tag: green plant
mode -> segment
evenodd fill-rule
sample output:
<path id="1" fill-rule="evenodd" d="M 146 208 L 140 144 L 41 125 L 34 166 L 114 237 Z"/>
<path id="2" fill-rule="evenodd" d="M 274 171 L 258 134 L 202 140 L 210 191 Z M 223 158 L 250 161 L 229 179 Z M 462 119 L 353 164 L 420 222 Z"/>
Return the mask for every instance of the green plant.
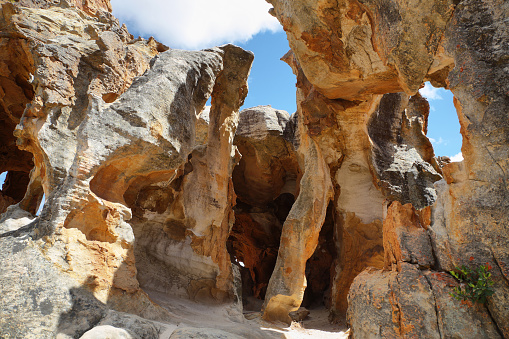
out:
<path id="1" fill-rule="evenodd" d="M 450 274 L 460 282 L 460 286 L 455 287 L 450 294 L 458 300 L 465 301 L 469 300 L 473 302 L 482 303 L 486 303 L 487 297 L 492 295 L 494 291 L 491 287 L 494 283 L 491 278 L 491 274 L 489 271 L 492 267 L 487 263 L 486 265 L 482 265 L 476 268 L 475 270 L 464 265 L 460 267 L 457 266 L 454 271 L 450 271 Z"/>

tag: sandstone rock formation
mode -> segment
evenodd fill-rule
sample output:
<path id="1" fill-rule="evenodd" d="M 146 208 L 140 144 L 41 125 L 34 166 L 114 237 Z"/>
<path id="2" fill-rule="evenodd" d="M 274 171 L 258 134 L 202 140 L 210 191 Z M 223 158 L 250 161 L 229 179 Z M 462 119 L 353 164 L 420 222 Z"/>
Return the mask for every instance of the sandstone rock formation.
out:
<path id="1" fill-rule="evenodd" d="M 239 157 L 232 143 L 238 121 L 238 111 L 247 93 L 247 79 L 253 58 L 252 54 L 232 45 L 196 52 L 171 50 L 153 40 L 134 39 L 109 13 L 98 10 L 88 14 L 64 2 L 57 6 L 35 6 L 30 8 L 8 3 L 2 4 L 2 44 L 11 48 L 1 61 L 5 66 L 4 93 L 15 90 L 25 95 L 5 95 L 2 114 L 18 126 L 5 135 L 15 133 L 18 148 L 32 153 L 35 163 L 25 196 L 19 204 L 9 207 L 2 220 L 3 262 L 13 261 L 1 278 L 6 308 L 2 307 L 1 328 L 4 335 L 18 337 L 52 337 L 58 333 L 72 337 L 79 336 L 94 326 L 117 326 L 106 320 L 110 311 L 128 312 L 152 320 L 171 319 L 171 313 L 151 301 L 146 293 L 217 303 L 232 302 L 238 298 L 231 264 L 226 245 L 233 219 L 234 194 L 231 173 Z M 197 120 L 209 97 L 213 97 L 206 140 L 196 140 Z M 124 330 L 139 337 L 155 337 L 160 330 L 160 326 L 146 336 L 129 329 L 137 323 L 125 319 L 118 322 Z M 40 217 L 33 219 L 29 217 L 37 208 L 43 192 L 47 199 Z M 10 192 L 13 185 L 24 183 L 11 171 L 4 192 Z M 13 167 L 6 170 L 31 169 L 29 160 L 22 168 Z M 34 263 L 27 269 L 18 269 L 26 262 Z M 23 320 L 17 314 L 21 311 L 26 316 Z M 25 304 L 31 295 L 34 303 Z"/>
<path id="2" fill-rule="evenodd" d="M 286 31 L 291 49 L 283 58 L 297 77 L 297 112 L 292 115 L 266 105 L 241 110 L 253 55 L 232 44 L 194 52 L 170 49 L 154 40 L 135 39 L 111 14 L 108 0 L 46 2 L 33 0 L 0 1 L 0 172 L 8 172 L 0 197 L 0 233 L 1 285 L 0 328 L 1 337 L 54 338 L 113 336 L 138 338 L 225 337 L 281 337 L 261 319 L 247 321 L 240 311 L 261 311 L 263 320 L 290 322 L 304 317 L 306 307 L 327 307 L 332 322 L 348 322 L 353 338 L 462 337 L 509 338 L 509 213 L 509 128 L 508 121 L 509 3 L 502 0 L 338 0 L 270 0 L 273 13 Z M 426 134 L 429 104 L 417 91 L 427 81 L 452 91 L 461 127 L 464 161 L 447 163 L 436 157 Z M 491 267 L 494 292 L 484 305 L 457 301 L 450 294 L 459 283 L 447 272 L 460 265 Z M 44 196 L 46 202 L 39 217 L 35 215 Z"/>
<path id="3" fill-rule="evenodd" d="M 507 282 L 505 250 L 509 244 L 505 227 L 507 216 L 507 124 L 507 73 L 501 70 L 507 67 L 507 45 L 502 43 L 507 37 L 507 24 L 500 19 L 507 16 L 507 3 L 499 1 L 359 1 L 271 1 L 273 14 L 284 27 L 292 50 L 284 58 L 297 76 L 300 141 L 310 138 L 315 142 L 329 170 L 313 171 L 315 181 L 330 181 L 335 193 L 320 201 L 309 199 L 307 208 L 316 211 L 324 207 L 331 197 L 334 205 L 335 236 L 338 252 L 332 289 L 331 318 L 340 320 L 347 310 L 347 294 L 352 280 L 368 265 L 373 269 L 355 279 L 349 299 L 348 317 L 354 337 L 400 337 L 414 336 L 447 337 L 452 329 L 471 335 L 507 336 Z M 436 159 L 426 135 L 429 106 L 417 91 L 426 80 L 449 89 L 455 94 L 455 102 L 462 127 L 464 162 L 444 165 Z M 456 322 L 458 304 L 439 311 L 434 297 L 442 298 L 452 289 L 428 277 L 447 276 L 446 272 L 461 264 L 475 267 L 487 263 L 494 268 L 495 294 L 488 298 L 487 308 L 479 306 L 469 313 L 471 318 L 483 319 L 493 325 L 479 324 L 475 332 L 467 332 L 467 322 Z M 302 299 L 301 291 L 284 271 L 274 271 L 267 293 L 272 298 L 265 301 L 264 317 L 286 320 L 287 314 L 297 309 Z M 365 298 L 366 294 L 378 292 L 378 286 L 389 296 L 405 292 L 405 298 L 417 298 L 424 289 L 428 296 L 419 302 L 420 312 L 434 311 L 435 320 L 415 313 L 402 315 L 397 305 L 387 306 L 388 298 L 380 296 Z M 293 244 L 281 243 L 278 257 L 299 260 Z M 301 246 L 314 247 L 322 219 L 318 217 L 308 227 L 315 230 Z M 411 275 L 423 283 L 416 289 L 410 288 Z M 312 191 L 312 187 L 301 181 L 300 191 Z M 377 323 L 376 331 L 367 330 L 367 322 Z M 389 275 L 374 268 L 382 268 L 397 270 Z M 378 277 L 387 281 L 376 285 Z M 294 230 L 288 226 L 288 235 Z"/>

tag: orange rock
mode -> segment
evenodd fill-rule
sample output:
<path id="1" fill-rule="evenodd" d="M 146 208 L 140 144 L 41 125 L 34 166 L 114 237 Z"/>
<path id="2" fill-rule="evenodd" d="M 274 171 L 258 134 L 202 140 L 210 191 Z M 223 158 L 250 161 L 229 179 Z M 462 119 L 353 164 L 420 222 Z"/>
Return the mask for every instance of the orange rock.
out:
<path id="1" fill-rule="evenodd" d="M 385 269 L 391 269 L 394 264 L 400 271 L 401 267 L 401 263 L 406 262 L 419 265 L 419 266 L 428 268 L 434 265 L 433 253 L 429 237 L 425 229 L 421 224 L 417 213 L 411 204 L 402 205 L 396 201 L 389 206 L 387 215 L 384 221 L 383 228 L 383 244 L 385 255 Z"/>

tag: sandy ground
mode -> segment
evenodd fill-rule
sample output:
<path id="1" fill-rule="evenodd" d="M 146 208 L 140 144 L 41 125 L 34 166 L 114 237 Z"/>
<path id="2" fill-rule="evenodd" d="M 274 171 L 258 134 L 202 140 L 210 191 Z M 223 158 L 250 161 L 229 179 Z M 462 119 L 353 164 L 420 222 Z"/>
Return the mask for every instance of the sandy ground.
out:
<path id="1" fill-rule="evenodd" d="M 289 327 L 285 324 L 270 324 L 263 322 L 273 330 L 283 334 L 285 338 L 293 339 L 310 338 L 331 338 L 344 339 L 348 338 L 348 329 L 345 325 L 337 324 L 331 324 L 328 320 L 328 311 L 324 308 L 318 308 L 314 309 L 311 309 L 308 317 L 304 320 L 300 322 L 293 322 Z"/>
<path id="2" fill-rule="evenodd" d="M 236 335 L 242 338 L 287 338 L 291 339 L 310 338 L 335 338 L 342 339 L 348 337 L 347 328 L 343 325 L 330 324 L 328 320 L 328 311 L 324 308 L 311 309 L 308 317 L 300 322 L 294 322 L 289 326 L 283 323 L 270 323 L 262 320 L 260 312 L 252 312 L 246 311 L 243 316 L 236 307 L 228 306 L 206 305 L 188 300 L 170 297 L 166 294 L 155 291 L 146 291 L 152 300 L 170 312 L 175 322 L 162 324 L 163 330 L 161 334 L 161 339 L 167 339 L 175 329 L 186 327 L 219 329 Z"/>

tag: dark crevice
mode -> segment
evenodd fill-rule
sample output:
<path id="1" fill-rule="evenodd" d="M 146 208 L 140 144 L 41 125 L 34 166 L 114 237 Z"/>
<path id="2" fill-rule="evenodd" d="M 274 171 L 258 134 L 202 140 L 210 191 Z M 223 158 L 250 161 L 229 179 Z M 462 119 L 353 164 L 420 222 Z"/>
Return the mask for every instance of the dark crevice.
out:
<path id="1" fill-rule="evenodd" d="M 331 303 L 331 292 L 333 276 L 331 270 L 337 257 L 336 245 L 334 239 L 334 207 L 333 202 L 329 203 L 325 220 L 319 234 L 318 243 L 313 254 L 308 260 L 306 264 L 306 275 L 307 285 L 302 302 L 302 306 L 308 308 L 325 307 L 330 309 Z"/>
<path id="2" fill-rule="evenodd" d="M 245 311 L 259 311 L 265 296 L 269 280 L 273 272 L 276 263 L 279 247 L 282 227 L 292 207 L 295 199 L 291 193 L 283 193 L 265 206 L 252 206 L 247 203 L 239 201 L 234 209 L 235 215 L 235 222 L 227 242 L 227 246 L 232 263 L 239 267 L 242 280 L 242 287 L 243 303 Z"/>
<path id="3" fill-rule="evenodd" d="M 431 282 L 428 277 L 424 274 L 423 275 L 423 276 L 426 280 L 429 286 L 431 292 L 433 296 L 434 302 L 434 307 L 436 315 L 437 323 L 437 327 L 440 338 L 443 338 L 439 318 L 440 318 L 438 308 L 436 296 L 433 289 Z"/>
<path id="4" fill-rule="evenodd" d="M 485 308 L 494 325 L 497 332 L 500 337 L 501 338 L 505 338 L 505 337 L 502 331 L 499 327 L 497 323 L 492 315 L 492 314 L 488 305 L 485 305 Z"/>
<path id="5" fill-rule="evenodd" d="M 494 254 L 492 249 L 490 249 L 490 250 L 493 260 L 499 268 L 501 272 L 502 277 L 509 286 L 509 279 L 504 273 L 504 269 L 503 271 L 502 266 Z"/>
<path id="6" fill-rule="evenodd" d="M 434 263 L 431 267 L 433 270 L 438 271 L 440 270 L 440 265 L 438 257 L 436 253 L 436 245 L 431 235 L 430 230 L 426 230 L 426 232 L 425 233 L 429 240 L 431 251 L 431 255 L 432 253 Z"/>

